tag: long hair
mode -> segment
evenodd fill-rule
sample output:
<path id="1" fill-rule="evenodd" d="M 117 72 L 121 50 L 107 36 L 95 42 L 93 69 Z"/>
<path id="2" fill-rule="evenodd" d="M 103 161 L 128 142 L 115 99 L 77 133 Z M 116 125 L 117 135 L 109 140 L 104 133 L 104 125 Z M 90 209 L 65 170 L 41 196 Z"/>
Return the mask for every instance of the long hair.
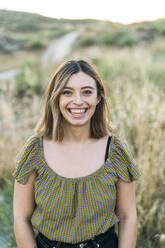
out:
<path id="1" fill-rule="evenodd" d="M 95 112 L 91 118 L 90 127 L 90 137 L 95 138 L 100 138 L 110 134 L 113 129 L 111 125 L 110 110 L 108 105 L 107 98 L 104 86 L 102 81 L 99 75 L 96 71 L 94 67 L 91 63 L 84 60 L 69 60 L 58 67 L 55 73 L 49 83 L 45 91 L 44 96 L 45 97 L 42 115 L 40 119 L 36 125 L 34 129 L 34 133 L 38 135 L 44 136 L 45 138 L 50 139 L 56 142 L 61 142 L 64 136 L 63 121 L 63 117 L 60 111 L 59 106 L 59 97 L 63 89 L 68 81 L 72 75 L 81 71 L 87 74 L 95 80 L 97 89 L 97 96 L 101 96 L 101 100 L 96 106 Z"/>

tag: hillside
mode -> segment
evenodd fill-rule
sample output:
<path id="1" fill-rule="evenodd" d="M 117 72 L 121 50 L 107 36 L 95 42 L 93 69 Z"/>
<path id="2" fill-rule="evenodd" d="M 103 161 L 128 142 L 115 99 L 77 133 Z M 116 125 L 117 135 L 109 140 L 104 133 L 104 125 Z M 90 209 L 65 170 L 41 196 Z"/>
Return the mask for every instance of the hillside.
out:
<path id="1" fill-rule="evenodd" d="M 77 42 L 77 48 L 81 49 L 81 48 L 93 46 L 104 47 L 119 47 L 119 48 L 150 44 L 156 40 L 165 40 L 165 19 L 161 19 L 153 22 L 145 22 L 126 25 L 104 21 L 88 19 L 84 20 L 73 20 L 49 18 L 40 15 L 14 11 L 0 10 L 0 24 L 1 22 L 0 31 L 0 60 L 4 62 L 0 64 L 0 70 L 16 67 L 21 65 L 23 61 L 21 60 L 25 57 L 29 59 L 39 56 L 42 51 L 48 46 L 51 41 L 69 32 L 77 30 L 81 33 Z"/>

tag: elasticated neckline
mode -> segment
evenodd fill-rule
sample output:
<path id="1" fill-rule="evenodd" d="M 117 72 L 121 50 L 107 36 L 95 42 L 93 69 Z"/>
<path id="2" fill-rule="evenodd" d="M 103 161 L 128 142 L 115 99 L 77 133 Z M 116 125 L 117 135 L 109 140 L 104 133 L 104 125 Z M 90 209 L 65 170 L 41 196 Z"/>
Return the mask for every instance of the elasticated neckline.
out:
<path id="1" fill-rule="evenodd" d="M 110 160 L 112 147 L 114 136 L 112 135 L 111 141 L 109 145 L 109 151 L 108 156 L 105 162 L 95 171 L 85 176 L 71 178 L 69 177 L 65 177 L 61 175 L 60 175 L 56 172 L 47 164 L 44 154 L 43 140 L 43 136 L 40 136 L 40 140 L 41 156 L 42 160 L 44 164 L 46 170 L 52 174 L 54 176 L 58 177 L 58 178 L 63 180 L 66 181 L 73 181 L 73 182 L 86 180 L 92 177 L 94 177 L 101 174 L 103 172 L 104 172 L 105 167 L 108 161 L 109 162 Z"/>

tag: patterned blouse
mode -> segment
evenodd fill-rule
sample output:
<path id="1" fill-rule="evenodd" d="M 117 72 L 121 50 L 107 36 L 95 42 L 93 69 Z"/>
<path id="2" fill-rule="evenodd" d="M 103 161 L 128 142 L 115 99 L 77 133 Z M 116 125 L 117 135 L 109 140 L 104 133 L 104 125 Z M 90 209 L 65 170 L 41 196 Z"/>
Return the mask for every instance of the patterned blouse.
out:
<path id="1" fill-rule="evenodd" d="M 111 136 L 111 140 L 108 151 L 108 157 L 102 166 L 94 172 L 86 176 L 73 178 L 68 178 L 58 174 L 48 166 L 44 157 L 43 144 L 43 137 L 38 135 L 32 134 L 26 141 L 20 152 L 17 155 L 15 161 L 15 167 L 13 172 L 13 176 L 20 184 L 26 184 L 28 178 L 31 172 L 35 170 L 38 174 L 34 183 L 34 191 L 36 206 L 32 215 L 31 220 L 32 226 L 48 238 L 53 240 L 75 244 L 76 243 L 90 239 L 94 236 L 103 233 L 116 223 L 120 221 L 120 217 L 115 213 L 116 193 L 116 189 L 115 184 L 119 178 L 127 182 L 130 182 L 138 179 L 141 174 L 132 155 L 128 145 L 124 137 L 113 134 Z"/>

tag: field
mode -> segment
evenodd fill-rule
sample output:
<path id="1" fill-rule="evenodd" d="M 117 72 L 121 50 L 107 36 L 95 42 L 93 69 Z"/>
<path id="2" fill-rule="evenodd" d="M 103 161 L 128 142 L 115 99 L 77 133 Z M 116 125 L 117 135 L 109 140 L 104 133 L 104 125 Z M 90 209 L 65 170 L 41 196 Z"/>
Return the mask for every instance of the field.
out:
<path id="1" fill-rule="evenodd" d="M 165 20 L 159 20 L 155 22 L 149 22 L 124 26 L 116 23 L 100 22 L 88 20 L 84 21 L 71 21 L 63 20 L 59 21 L 50 19 L 44 21 L 41 17 L 36 20 L 36 26 L 28 30 L 26 34 L 20 29 L 24 30 L 26 25 L 22 27 L 18 25 L 9 28 L 5 20 L 0 32 L 4 34 L 4 30 L 7 30 L 6 34 L 12 39 L 15 32 L 17 40 L 21 40 L 19 50 L 15 51 L 6 51 L 4 48 L 0 50 L 0 57 L 4 63 L 0 65 L 0 70 L 15 68 L 15 60 L 16 62 L 16 67 L 20 67 L 21 73 L 14 78 L 6 81 L 0 81 L 0 196 L 0 247 L 16 247 L 13 231 L 13 216 L 12 209 L 13 185 L 14 181 L 12 177 L 15 156 L 23 144 L 26 138 L 30 136 L 36 123 L 40 116 L 44 90 L 54 71 L 59 63 L 47 65 L 40 63 L 39 56 L 45 47 L 49 44 L 51 40 L 73 30 L 80 30 L 80 35 L 70 54 L 66 55 L 65 60 L 82 58 L 90 60 L 93 63 L 100 74 L 107 90 L 111 114 L 112 122 L 116 133 L 124 136 L 128 142 L 134 157 L 142 173 L 141 178 L 137 181 L 136 186 L 138 222 L 138 227 L 137 248 L 165 248 L 165 206 L 164 202 L 165 176 L 165 155 L 164 151 L 165 129 L 165 101 L 164 101 L 165 89 Z M 41 32 L 40 28 L 42 22 L 45 26 Z M 5 19 L 4 11 L 0 16 Z M 29 27 L 32 22 L 27 22 Z M 33 42 L 35 39 L 35 47 Z"/>

